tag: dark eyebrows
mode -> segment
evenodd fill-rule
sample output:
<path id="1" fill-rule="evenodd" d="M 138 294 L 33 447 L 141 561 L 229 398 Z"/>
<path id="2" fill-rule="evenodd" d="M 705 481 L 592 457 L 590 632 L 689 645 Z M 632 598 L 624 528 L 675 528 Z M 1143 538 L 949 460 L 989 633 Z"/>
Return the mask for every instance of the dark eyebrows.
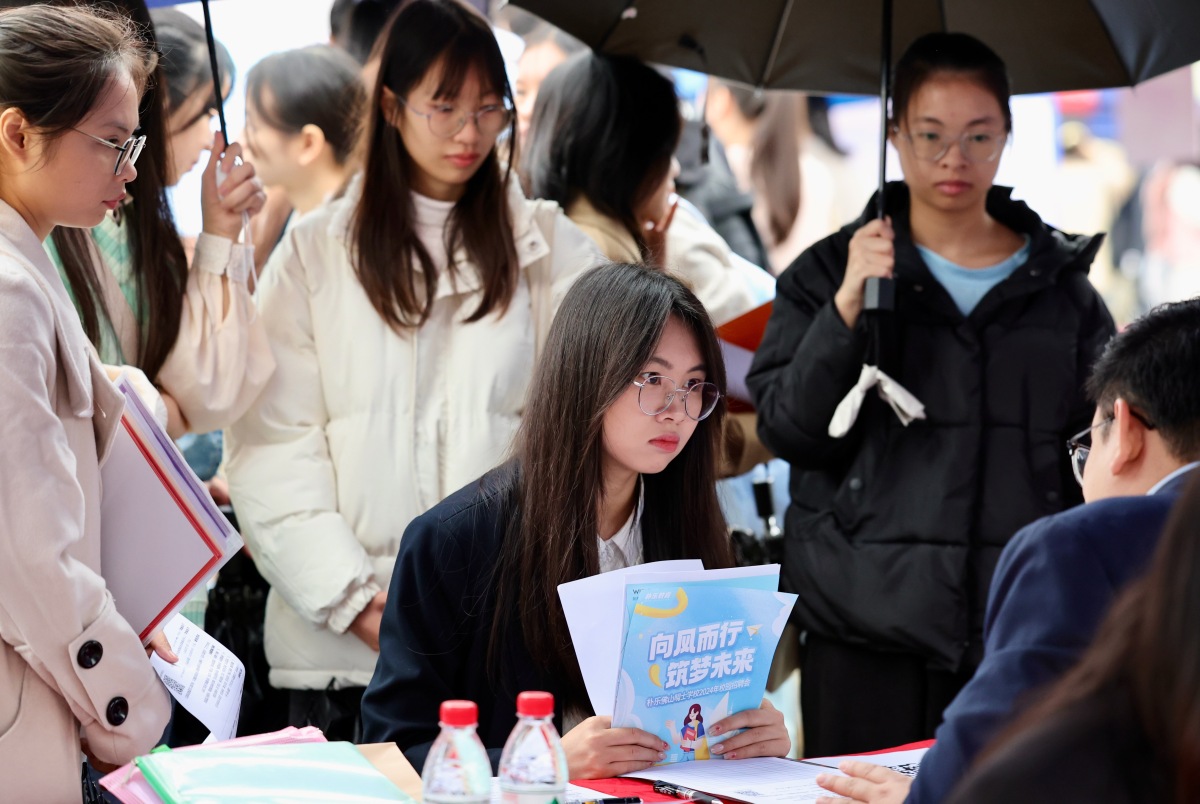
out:
<path id="1" fill-rule="evenodd" d="M 668 370 L 672 370 L 674 366 L 663 358 L 656 356 L 652 356 L 648 362 L 651 363 L 657 363 Z M 706 366 L 704 363 L 700 363 L 688 370 L 687 373 L 706 372 Z"/>
<path id="2" fill-rule="evenodd" d="M 998 122 L 996 116 L 988 115 L 983 117 L 972 120 L 967 123 L 966 127 L 970 127 L 979 125 Z M 936 117 L 928 116 L 918 117 L 916 122 L 933 124 L 941 126 L 946 124 Z"/>

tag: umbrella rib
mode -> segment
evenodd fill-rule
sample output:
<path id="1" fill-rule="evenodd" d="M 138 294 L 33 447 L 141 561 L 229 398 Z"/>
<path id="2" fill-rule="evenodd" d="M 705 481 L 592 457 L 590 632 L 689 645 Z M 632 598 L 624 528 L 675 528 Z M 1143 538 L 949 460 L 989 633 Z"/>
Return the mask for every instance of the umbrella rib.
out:
<path id="1" fill-rule="evenodd" d="M 628 0 L 621 12 L 616 17 L 595 48 L 595 52 L 599 53 L 603 52 L 609 40 L 625 17 L 626 12 L 637 3 L 637 0 Z"/>
<path id="2" fill-rule="evenodd" d="M 938 0 L 938 6 L 942 31 L 945 32 L 949 32 L 948 28 L 946 6 L 945 0 Z"/>
<path id="3" fill-rule="evenodd" d="M 759 89 L 765 87 L 776 60 L 781 47 L 784 30 L 794 4 L 794 0 L 787 0 L 781 13 L 772 47 L 758 84 Z"/>
<path id="4" fill-rule="evenodd" d="M 1088 5 L 1092 7 L 1095 16 L 1106 36 L 1110 44 L 1120 66 L 1126 72 L 1126 86 L 1134 87 L 1137 83 L 1132 70 L 1126 62 L 1124 55 L 1118 47 L 1107 20 L 1096 6 L 1095 0 L 1088 0 Z"/>

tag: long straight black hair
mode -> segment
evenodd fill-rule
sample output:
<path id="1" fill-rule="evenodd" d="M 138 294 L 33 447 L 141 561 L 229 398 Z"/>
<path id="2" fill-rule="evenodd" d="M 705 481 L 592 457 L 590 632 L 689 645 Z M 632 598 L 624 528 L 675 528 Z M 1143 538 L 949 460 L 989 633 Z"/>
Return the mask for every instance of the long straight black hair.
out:
<path id="1" fill-rule="evenodd" d="M 1200 471 L 1194 471 L 1173 510 L 1147 573 L 1131 584 L 1114 605 L 1081 661 L 1048 692 L 1044 700 L 1021 716 L 984 754 L 983 759 L 1037 726 L 1115 685 L 1127 685 L 1139 723 L 1165 765 L 1176 804 L 1191 804 L 1200 800 Z"/>
<path id="2" fill-rule="evenodd" d="M 485 18 L 456 0 L 412 0 L 393 18 L 381 46 L 379 77 L 372 93 L 362 192 L 351 226 L 350 253 L 357 276 L 378 314 L 397 332 L 421 326 L 429 316 L 438 283 L 437 271 L 415 230 L 412 196 L 414 164 L 393 121 L 384 112 L 384 91 L 404 100 L 433 68 L 441 71 L 437 97 L 454 98 L 469 73 L 474 72 L 487 90 L 499 94 L 510 109 L 514 103 L 498 44 Z M 502 167 L 494 146 L 467 184 L 463 197 L 456 202 L 447 225 L 444 244 L 451 259 L 461 245 L 482 278 L 482 299 L 467 321 L 478 321 L 495 310 L 505 311 L 517 288 L 519 273 L 508 196 L 511 167 Z M 508 131 L 509 142 L 515 144 L 515 115 Z"/>
<path id="3" fill-rule="evenodd" d="M 724 393 L 726 380 L 722 357 L 711 319 L 693 293 L 674 277 L 644 266 L 612 264 L 585 273 L 568 292 L 554 320 L 530 390 L 530 397 L 514 447 L 519 483 L 497 572 L 497 604 L 489 655 L 498 668 L 508 629 L 515 616 L 529 653 L 549 676 L 562 681 L 567 709 L 586 710 L 588 698 L 556 589 L 559 584 L 598 574 L 599 504 L 603 496 L 603 422 L 606 411 L 648 365 L 670 317 L 680 321 L 695 339 L 706 368 L 706 378 Z M 645 561 L 699 557 L 708 569 L 732 566 L 732 553 L 715 486 L 725 408 L 723 398 L 711 416 L 701 422 L 685 446 L 660 474 L 642 476 L 645 504 L 640 520 Z"/>
<path id="4" fill-rule="evenodd" d="M 650 66 L 630 57 L 613 56 L 584 51 L 573 56 L 550 72 L 539 88 L 529 132 L 526 157 L 522 163 L 524 180 L 531 196 L 555 201 L 565 208 L 582 195 L 601 213 L 621 223 L 637 243 L 643 260 L 651 258 L 635 209 L 666 179 L 683 127 L 673 83 Z"/>
<path id="5" fill-rule="evenodd" d="M 137 179 L 126 187 L 133 203 L 123 208 L 123 225 L 129 226 L 132 271 L 137 290 L 137 305 L 143 311 L 145 324 L 139 327 L 139 354 L 137 364 L 153 381 L 177 340 L 188 269 L 187 258 L 176 228 L 166 191 L 171 169 L 170 165 L 164 72 L 160 62 L 151 76 L 139 107 L 140 133 L 146 135 L 146 144 L 137 164 Z M 104 269 L 94 263 L 87 230 L 58 227 L 51 233 L 68 283 L 75 297 L 84 332 L 95 345 L 100 345 L 102 320 L 108 318 L 99 271 Z M 149 49 L 159 50 L 150 16 L 144 0 L 96 0 L 91 4 L 103 8 L 116 7 L 136 25 Z M 58 0 L 57 5 L 76 6 L 80 3 Z"/>

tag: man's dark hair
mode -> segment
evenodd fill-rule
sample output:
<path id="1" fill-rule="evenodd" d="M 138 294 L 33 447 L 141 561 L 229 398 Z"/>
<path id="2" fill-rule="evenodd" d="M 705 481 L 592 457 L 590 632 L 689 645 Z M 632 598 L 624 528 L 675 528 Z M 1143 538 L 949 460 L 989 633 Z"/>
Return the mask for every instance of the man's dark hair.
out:
<path id="1" fill-rule="evenodd" d="M 1175 457 L 1187 461 L 1200 459 L 1200 296 L 1186 301 L 1161 305 L 1150 311 L 1114 337 L 1094 366 L 1087 385 L 1088 394 L 1100 409 L 1110 411 L 1117 397 L 1124 399 L 1154 425 Z"/>

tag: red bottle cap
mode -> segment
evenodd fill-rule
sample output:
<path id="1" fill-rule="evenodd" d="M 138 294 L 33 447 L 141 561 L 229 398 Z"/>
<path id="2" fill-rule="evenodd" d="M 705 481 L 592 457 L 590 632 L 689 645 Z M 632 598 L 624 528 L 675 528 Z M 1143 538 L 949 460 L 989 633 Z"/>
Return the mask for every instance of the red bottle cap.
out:
<path id="1" fill-rule="evenodd" d="M 529 691 L 520 693 L 517 698 L 517 713 L 519 717 L 545 718 L 554 716 L 554 698 L 551 693 L 539 691 Z"/>
<path id="2" fill-rule="evenodd" d="M 443 725 L 453 727 L 463 727 L 476 726 L 478 722 L 478 708 L 474 702 L 463 700 L 450 700 L 442 703 L 440 709 L 440 720 Z"/>

